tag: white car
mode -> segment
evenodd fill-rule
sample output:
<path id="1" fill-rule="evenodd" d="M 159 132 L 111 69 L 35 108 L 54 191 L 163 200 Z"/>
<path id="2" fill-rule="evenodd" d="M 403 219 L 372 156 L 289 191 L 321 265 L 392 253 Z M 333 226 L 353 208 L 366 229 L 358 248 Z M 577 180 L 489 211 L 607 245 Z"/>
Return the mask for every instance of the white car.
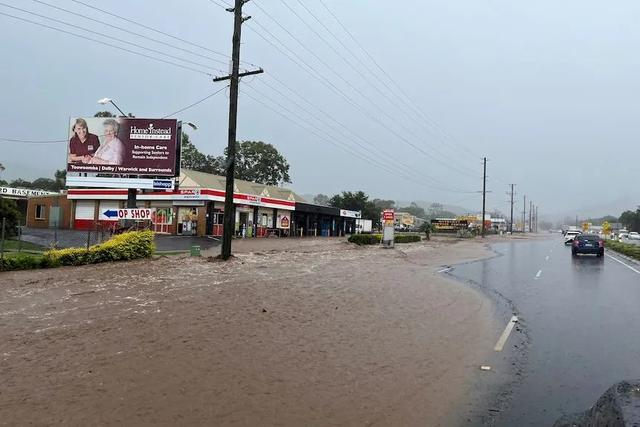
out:
<path id="1" fill-rule="evenodd" d="M 627 237 L 628 239 L 633 240 L 640 240 L 640 234 L 637 232 L 630 232 Z"/>
<path id="2" fill-rule="evenodd" d="M 582 234 L 583 233 L 577 230 L 570 230 L 568 231 L 567 231 L 564 237 L 565 237 L 565 245 L 568 244 L 572 244 L 575 237 Z"/>

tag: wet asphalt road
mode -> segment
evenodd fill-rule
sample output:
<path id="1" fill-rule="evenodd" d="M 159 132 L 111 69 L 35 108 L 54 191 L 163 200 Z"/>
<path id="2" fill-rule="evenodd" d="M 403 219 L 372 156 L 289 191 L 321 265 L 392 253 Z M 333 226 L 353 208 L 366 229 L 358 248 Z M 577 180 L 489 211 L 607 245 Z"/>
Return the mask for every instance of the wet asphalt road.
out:
<path id="1" fill-rule="evenodd" d="M 489 406 L 500 407 L 500 413 L 487 424 L 502 426 L 550 426 L 563 414 L 583 411 L 589 408 L 608 387 L 619 380 L 640 378 L 640 274 L 614 260 L 613 256 L 639 271 L 639 265 L 610 252 L 603 258 L 588 256 L 572 258 L 570 246 L 565 247 L 560 234 L 541 241 L 517 241 L 491 246 L 500 256 L 491 259 L 456 267 L 450 274 L 463 281 L 472 281 L 492 295 L 499 293 L 504 304 L 505 320 L 514 312 L 520 319 L 521 332 L 514 331 L 502 352 L 495 352 L 496 375 L 514 376 L 514 372 L 499 372 L 501 366 L 507 366 L 518 360 L 517 383 L 511 385 L 511 393 L 501 393 L 502 404 Z"/>

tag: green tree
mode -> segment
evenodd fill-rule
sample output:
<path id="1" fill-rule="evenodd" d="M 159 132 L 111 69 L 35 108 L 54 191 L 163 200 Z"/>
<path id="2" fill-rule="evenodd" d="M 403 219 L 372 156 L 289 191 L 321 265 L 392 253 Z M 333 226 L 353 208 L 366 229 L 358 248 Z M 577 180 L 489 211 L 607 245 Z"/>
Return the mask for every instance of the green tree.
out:
<path id="1" fill-rule="evenodd" d="M 375 203 L 369 200 L 368 195 L 362 191 L 352 192 L 348 191 L 344 191 L 340 194 L 334 195 L 329 201 L 329 205 L 338 208 L 357 211 L 361 211 L 362 218 L 367 219 L 371 219 L 374 226 L 379 226 L 380 222 L 380 217 L 381 211 Z"/>
<path id="2" fill-rule="evenodd" d="M 289 172 L 290 167 L 287 161 L 272 144 L 268 144 L 261 141 L 242 141 L 237 143 L 236 147 L 235 178 L 261 183 L 267 185 L 278 185 L 284 183 L 291 183 Z M 217 165 L 225 164 L 222 159 L 218 158 Z M 227 154 L 227 150 L 225 150 L 225 158 Z"/>
<path id="3" fill-rule="evenodd" d="M 19 178 L 18 179 L 11 181 L 9 184 L 10 187 L 25 188 L 32 188 L 32 183 L 29 181 Z"/>
<path id="4" fill-rule="evenodd" d="M 5 236 L 9 237 L 13 236 L 17 234 L 17 228 L 19 221 L 21 217 L 16 201 L 14 200 L 4 198 L 0 198 L 0 227 L 1 225 L 1 218 L 5 218 Z"/>
<path id="5" fill-rule="evenodd" d="M 54 178 L 56 182 L 56 188 L 58 188 L 54 191 L 59 191 L 65 188 L 66 186 L 66 181 L 67 171 L 63 169 L 61 170 L 57 170 L 54 174 Z"/>
<path id="6" fill-rule="evenodd" d="M 115 117 L 117 116 L 108 111 L 99 111 L 94 114 L 94 117 L 101 117 L 108 118 Z"/>
<path id="7" fill-rule="evenodd" d="M 619 219 L 619 223 L 620 222 L 630 231 L 640 231 L 640 207 L 635 212 L 630 210 L 623 212 Z"/>
<path id="8" fill-rule="evenodd" d="M 191 143 L 189 135 L 183 131 L 182 135 L 181 156 L 181 166 L 185 168 L 203 172 L 207 172 L 211 173 L 211 168 L 208 162 L 207 156 L 202 153 Z"/>
<path id="9" fill-rule="evenodd" d="M 5 168 L 3 164 L 1 162 L 0 165 L 0 172 L 6 171 L 5 170 Z"/>
<path id="10" fill-rule="evenodd" d="M 419 218 L 423 218 L 423 219 L 427 217 L 425 210 L 414 202 L 413 202 L 407 207 L 402 207 L 398 208 L 398 211 L 402 212 L 406 212 Z"/>
<path id="11" fill-rule="evenodd" d="M 313 199 L 313 203 L 317 205 L 327 206 L 329 203 L 329 198 L 327 195 L 323 194 L 317 194 Z"/>
<path id="12" fill-rule="evenodd" d="M 49 191 L 54 192 L 59 191 L 58 184 L 54 179 L 48 178 L 38 178 L 31 183 L 31 188 L 36 189 Z"/>

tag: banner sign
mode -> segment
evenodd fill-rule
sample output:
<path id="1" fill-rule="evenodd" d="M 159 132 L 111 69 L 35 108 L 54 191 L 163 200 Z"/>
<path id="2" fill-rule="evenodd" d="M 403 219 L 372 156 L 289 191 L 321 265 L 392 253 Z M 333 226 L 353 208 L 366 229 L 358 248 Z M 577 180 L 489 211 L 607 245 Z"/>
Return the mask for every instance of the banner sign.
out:
<path id="1" fill-rule="evenodd" d="M 151 220 L 154 215 L 155 209 L 143 208 L 130 208 L 128 209 L 113 209 L 104 211 L 103 215 L 108 218 L 114 218 L 125 220 L 129 219 L 132 220 Z"/>
<path id="2" fill-rule="evenodd" d="M 67 172 L 112 174 L 126 174 L 144 176 L 177 176 L 176 161 L 178 142 L 177 120 L 173 119 L 107 118 L 92 118 L 72 118 L 70 122 L 69 141 L 67 148 Z"/>
<path id="3" fill-rule="evenodd" d="M 42 190 L 32 189 L 19 188 L 5 187 L 0 187 L 0 197 L 17 197 L 22 198 L 38 196 L 54 195 L 59 193 Z"/>
<path id="4" fill-rule="evenodd" d="M 67 187 L 80 187 L 103 188 L 119 188 L 126 189 L 130 188 L 143 189 L 166 190 L 174 190 L 174 178 L 162 179 L 138 178 L 99 177 L 93 176 L 83 176 L 67 175 L 66 182 Z"/>
<path id="5" fill-rule="evenodd" d="M 387 225 L 393 225 L 395 217 L 395 215 L 394 210 L 390 209 L 389 209 L 382 211 L 382 219 L 384 224 Z"/>
<path id="6" fill-rule="evenodd" d="M 456 231 L 462 229 L 467 229 L 469 224 L 468 220 L 450 219 L 432 219 L 431 224 L 436 231 Z"/>
<path id="7" fill-rule="evenodd" d="M 361 213 L 360 211 L 356 211 L 341 209 L 340 212 L 340 216 L 342 217 L 355 218 L 359 218 L 361 217 Z"/>

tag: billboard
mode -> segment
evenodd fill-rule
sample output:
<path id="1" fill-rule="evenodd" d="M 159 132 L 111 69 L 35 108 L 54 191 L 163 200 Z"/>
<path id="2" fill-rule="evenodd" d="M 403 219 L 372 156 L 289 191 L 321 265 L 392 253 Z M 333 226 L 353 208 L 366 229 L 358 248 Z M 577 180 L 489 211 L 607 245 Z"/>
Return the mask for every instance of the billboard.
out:
<path id="1" fill-rule="evenodd" d="M 74 118 L 70 119 L 69 140 L 67 147 L 67 172 L 107 174 L 124 174 L 144 176 L 176 176 L 179 172 L 176 167 L 178 134 L 177 120 L 173 119 L 109 118 Z"/>
<path id="2" fill-rule="evenodd" d="M 432 219 L 430 224 L 434 227 L 435 231 L 455 231 L 468 228 L 469 224 L 468 220 L 452 219 L 446 219 L 440 218 L 438 219 Z"/>

